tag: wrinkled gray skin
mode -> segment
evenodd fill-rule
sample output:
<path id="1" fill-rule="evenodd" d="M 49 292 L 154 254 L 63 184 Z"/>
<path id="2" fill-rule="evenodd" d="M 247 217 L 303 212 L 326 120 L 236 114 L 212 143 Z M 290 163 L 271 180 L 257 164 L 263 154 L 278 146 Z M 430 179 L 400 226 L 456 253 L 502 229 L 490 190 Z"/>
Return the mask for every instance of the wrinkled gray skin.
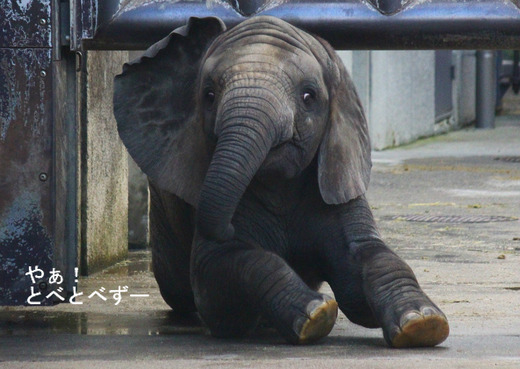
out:
<path id="1" fill-rule="evenodd" d="M 114 109 L 120 135 L 133 158 L 149 177 L 151 193 L 151 242 L 154 272 L 164 299 L 177 312 L 198 312 L 215 337 L 241 336 L 254 329 L 260 316 L 265 316 L 290 343 L 312 342 L 329 333 L 335 318 L 335 301 L 315 291 L 324 280 L 330 284 L 340 308 L 352 322 L 368 327 L 382 327 L 385 339 L 392 346 L 432 346 L 443 341 L 449 332 L 444 314 L 421 290 L 411 269 L 384 244 L 379 235 L 364 195 L 369 180 L 370 150 L 366 121 L 352 83 L 334 50 L 323 40 L 312 36 L 276 18 L 256 16 L 227 31 L 217 18 L 196 19 L 150 48 L 142 58 L 126 66 L 115 82 Z"/>

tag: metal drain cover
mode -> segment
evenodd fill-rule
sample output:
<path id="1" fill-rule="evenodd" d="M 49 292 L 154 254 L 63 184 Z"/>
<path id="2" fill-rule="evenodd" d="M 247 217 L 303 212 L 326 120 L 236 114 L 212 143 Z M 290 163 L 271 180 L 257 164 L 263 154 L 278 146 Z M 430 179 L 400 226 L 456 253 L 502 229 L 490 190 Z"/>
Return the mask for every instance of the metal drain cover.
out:
<path id="1" fill-rule="evenodd" d="M 516 163 L 520 163 L 520 156 L 506 156 L 502 157 L 496 157 L 495 160 L 503 161 L 507 162 Z"/>
<path id="2" fill-rule="evenodd" d="M 515 221 L 519 219 L 515 217 L 499 216 L 486 216 L 488 215 L 477 216 L 435 215 L 405 215 L 403 216 L 391 216 L 390 219 L 395 220 L 402 220 L 414 222 L 446 223 L 481 223 L 498 222 Z"/>

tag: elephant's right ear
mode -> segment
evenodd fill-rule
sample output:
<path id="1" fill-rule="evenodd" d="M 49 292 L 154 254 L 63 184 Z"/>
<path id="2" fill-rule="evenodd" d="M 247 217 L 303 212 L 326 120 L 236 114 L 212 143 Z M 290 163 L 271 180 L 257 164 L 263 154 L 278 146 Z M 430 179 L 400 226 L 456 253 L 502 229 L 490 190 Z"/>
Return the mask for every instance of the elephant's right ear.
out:
<path id="1" fill-rule="evenodd" d="M 161 188 L 177 195 L 192 205 L 197 205 L 199 193 L 210 161 L 210 153 L 205 141 L 201 123 L 197 116 L 196 103 L 197 79 L 201 60 L 206 50 L 214 39 L 225 30 L 225 25 L 219 18 L 191 18 L 186 26 L 177 29 L 165 38 L 150 47 L 141 58 L 124 65 L 122 74 L 116 76 L 114 84 L 114 112 L 120 137 L 134 160 L 148 177 Z"/>

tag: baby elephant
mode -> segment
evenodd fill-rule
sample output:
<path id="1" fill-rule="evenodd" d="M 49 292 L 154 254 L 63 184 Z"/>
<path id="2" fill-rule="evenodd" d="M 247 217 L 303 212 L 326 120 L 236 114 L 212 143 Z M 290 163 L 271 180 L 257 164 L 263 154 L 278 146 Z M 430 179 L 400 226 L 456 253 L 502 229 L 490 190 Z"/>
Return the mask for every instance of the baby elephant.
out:
<path id="1" fill-rule="evenodd" d="M 149 48 L 141 58 L 124 66 L 123 73 L 115 78 L 114 109 L 120 135 L 130 154 L 149 178 L 151 195 L 151 243 L 154 273 L 165 301 L 177 312 L 198 312 L 215 337 L 238 337 L 253 331 L 261 316 L 267 318 L 282 336 L 291 343 L 313 342 L 329 334 L 335 322 L 338 306 L 352 322 L 370 328 L 381 327 L 388 344 L 394 347 L 433 346 L 446 340 L 449 330 L 446 317 L 421 289 L 412 271 L 381 239 L 364 195 L 369 181 L 371 162 L 367 123 L 353 84 L 339 58 L 327 42 L 276 18 L 263 16 L 250 18 L 228 31 L 218 18 L 190 19 L 188 24 Z M 316 291 L 324 280 L 331 285 L 335 299 Z"/>

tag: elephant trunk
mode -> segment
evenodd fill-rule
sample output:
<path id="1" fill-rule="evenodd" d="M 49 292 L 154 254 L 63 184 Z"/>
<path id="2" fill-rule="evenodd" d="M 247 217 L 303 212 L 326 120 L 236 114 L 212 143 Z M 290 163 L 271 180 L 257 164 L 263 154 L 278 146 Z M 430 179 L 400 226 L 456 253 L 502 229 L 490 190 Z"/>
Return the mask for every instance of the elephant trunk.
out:
<path id="1" fill-rule="evenodd" d="M 203 236 L 220 241 L 229 240 L 234 236 L 234 229 L 231 223 L 232 218 L 242 196 L 257 171 L 264 161 L 270 149 L 280 141 L 279 129 L 282 110 L 280 104 L 271 104 L 269 109 L 258 107 L 265 105 L 265 100 L 258 97 L 245 96 L 241 98 L 234 95 L 224 99 L 216 121 L 217 141 L 216 148 L 202 187 L 198 206 L 197 221 L 197 229 Z"/>

